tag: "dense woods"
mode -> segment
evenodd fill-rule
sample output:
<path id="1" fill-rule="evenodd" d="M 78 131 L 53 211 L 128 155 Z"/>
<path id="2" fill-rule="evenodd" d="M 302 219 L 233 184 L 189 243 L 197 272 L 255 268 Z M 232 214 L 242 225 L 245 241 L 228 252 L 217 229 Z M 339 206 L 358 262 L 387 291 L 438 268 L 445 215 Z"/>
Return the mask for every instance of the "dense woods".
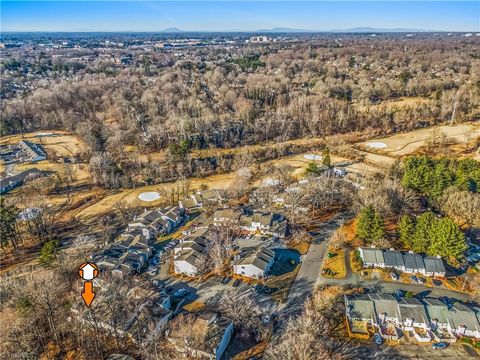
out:
<path id="1" fill-rule="evenodd" d="M 7 57 L 1 67 L 3 73 L 23 79 L 22 68 L 34 66 L 50 75 L 35 82 L 32 91 L 2 99 L 3 116 L 2 134 L 43 129 L 64 129 L 80 135 L 89 146 L 83 160 L 89 161 L 97 183 L 109 188 L 132 187 L 142 183 L 157 182 L 222 170 L 221 160 L 217 158 L 196 159 L 190 155 L 191 149 L 234 147 L 242 145 L 371 130 L 387 133 L 451 121 L 473 120 L 479 116 L 480 92 L 480 66 L 478 40 L 442 37 L 441 41 L 433 37 L 418 39 L 392 35 L 374 39 L 351 35 L 341 39 L 319 36 L 292 43 L 273 43 L 260 45 L 238 45 L 228 50 L 223 48 L 182 49 L 175 53 L 164 50 L 130 50 L 128 64 L 119 64 L 103 58 L 87 66 L 71 66 L 67 56 L 52 59 L 45 53 L 30 60 L 19 60 L 15 51 Z M 139 154 L 160 151 L 167 151 L 166 161 L 139 161 Z M 412 104 L 395 103 L 403 97 L 415 97 Z"/>

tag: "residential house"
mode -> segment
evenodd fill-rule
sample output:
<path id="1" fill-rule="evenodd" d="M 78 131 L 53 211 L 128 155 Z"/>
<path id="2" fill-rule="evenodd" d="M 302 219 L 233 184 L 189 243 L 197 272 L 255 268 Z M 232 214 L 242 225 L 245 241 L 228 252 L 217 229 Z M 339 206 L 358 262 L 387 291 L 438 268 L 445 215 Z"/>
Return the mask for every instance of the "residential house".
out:
<path id="1" fill-rule="evenodd" d="M 391 250 L 385 250 L 372 247 L 359 247 L 358 251 L 363 262 L 363 267 L 390 268 L 399 271 L 413 274 L 418 273 L 427 276 L 444 277 L 446 272 L 443 261 L 440 257 L 424 256 L 409 251 L 404 253 L 390 249 Z"/>
<path id="2" fill-rule="evenodd" d="M 437 277 L 445 277 L 446 272 L 444 264 L 440 256 L 435 257 L 429 256 L 428 256 L 424 258 L 425 270 L 425 274 L 426 276 Z"/>
<path id="3" fill-rule="evenodd" d="M 345 304 L 346 312 L 347 317 L 351 320 L 360 321 L 365 321 L 373 325 L 377 325 L 377 316 L 375 310 L 374 303 L 371 299 L 367 294 L 355 294 L 350 296 L 344 295 Z"/>
<path id="4" fill-rule="evenodd" d="M 404 330 L 413 331 L 415 327 L 424 329 L 426 330 L 429 323 L 429 320 L 424 306 L 422 302 L 415 298 L 402 298 L 399 302 L 400 321 L 402 325 Z"/>
<path id="5" fill-rule="evenodd" d="M 208 203 L 211 204 L 219 204 L 225 200 L 226 191 L 222 189 L 212 189 L 210 190 L 205 190 L 189 196 L 179 201 L 179 207 L 183 209 L 188 212 L 190 212 L 198 209 L 203 208 L 204 204 Z"/>
<path id="6" fill-rule="evenodd" d="M 450 321 L 449 316 L 448 306 L 437 298 L 425 298 L 423 300 L 426 310 L 429 321 L 428 327 L 432 332 L 438 341 L 455 341 L 455 337 L 452 331 L 452 325 Z"/>
<path id="7" fill-rule="evenodd" d="M 389 250 L 388 250 L 383 253 L 384 259 L 384 263 L 386 268 L 393 268 L 400 271 L 405 271 L 405 265 L 402 253 L 397 251 Z"/>
<path id="8" fill-rule="evenodd" d="M 269 271 L 273 265 L 275 256 L 273 251 L 269 249 L 265 248 L 259 248 L 261 249 L 248 253 L 239 259 L 233 266 L 233 272 L 239 275 L 252 278 L 259 279 L 265 278 Z"/>
<path id="9" fill-rule="evenodd" d="M 36 168 L 32 168 L 15 175 L 6 177 L 0 180 L 0 194 L 4 194 L 23 184 L 27 180 L 31 178 L 43 175 L 43 172 Z"/>
<path id="10" fill-rule="evenodd" d="M 198 339 L 191 344 L 187 345 L 184 340 L 179 338 L 177 334 L 173 333 L 169 334 L 169 340 L 181 351 L 185 353 L 187 357 L 210 359 L 219 360 L 222 356 L 230 341 L 233 331 L 233 322 L 227 318 L 223 317 L 216 313 L 210 312 L 204 312 L 196 319 L 192 327 L 192 332 L 198 336 Z"/>
<path id="11" fill-rule="evenodd" d="M 210 240 L 209 239 L 208 229 L 202 228 L 197 230 L 193 233 L 183 238 L 174 248 L 174 271 L 178 274 L 184 274 L 193 277 L 197 275 L 205 260 L 205 253 L 207 249 L 207 245 Z"/>
<path id="12" fill-rule="evenodd" d="M 374 302 L 374 306 L 377 317 L 377 322 L 373 323 L 383 325 L 387 323 L 393 323 L 398 325 L 401 322 L 400 313 L 397 300 L 390 294 L 379 293 L 377 294 L 369 294 L 368 297 Z"/>
<path id="13" fill-rule="evenodd" d="M 29 141 L 23 140 L 22 140 L 18 143 L 18 147 L 22 150 L 22 157 L 21 161 L 26 162 L 24 161 L 36 162 L 44 160 L 48 157 L 46 153 L 43 149 L 41 145 Z"/>
<path id="14" fill-rule="evenodd" d="M 463 304 L 455 303 L 449 310 L 449 320 L 452 326 L 452 331 L 458 336 L 464 336 L 469 337 L 480 338 L 480 326 L 479 319 L 477 315 L 473 309 Z"/>
<path id="15" fill-rule="evenodd" d="M 220 226 L 229 224 L 230 225 L 237 225 L 242 214 L 241 210 L 228 208 L 226 209 L 219 209 L 214 212 L 213 219 L 213 224 L 216 226 Z"/>
<path id="16" fill-rule="evenodd" d="M 405 269 L 404 272 L 409 273 L 420 273 L 425 275 L 425 267 L 423 259 L 421 255 L 413 253 L 414 252 L 409 251 L 408 253 L 404 253 L 403 256 L 404 261 L 405 265 Z"/>
<path id="17" fill-rule="evenodd" d="M 385 262 L 382 250 L 372 247 L 360 247 L 358 250 L 363 263 L 364 268 L 365 267 L 376 267 L 385 268 Z"/>

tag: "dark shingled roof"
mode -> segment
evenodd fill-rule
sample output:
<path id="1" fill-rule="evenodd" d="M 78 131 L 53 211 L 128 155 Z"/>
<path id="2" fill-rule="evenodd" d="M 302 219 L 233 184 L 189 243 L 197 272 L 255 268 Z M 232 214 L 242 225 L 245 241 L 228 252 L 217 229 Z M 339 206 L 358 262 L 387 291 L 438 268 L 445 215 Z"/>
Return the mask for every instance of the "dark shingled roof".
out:
<path id="1" fill-rule="evenodd" d="M 385 266 L 388 267 L 402 267 L 404 266 L 404 262 L 402 253 L 398 251 L 394 251 L 388 250 L 384 252 L 384 256 Z"/>

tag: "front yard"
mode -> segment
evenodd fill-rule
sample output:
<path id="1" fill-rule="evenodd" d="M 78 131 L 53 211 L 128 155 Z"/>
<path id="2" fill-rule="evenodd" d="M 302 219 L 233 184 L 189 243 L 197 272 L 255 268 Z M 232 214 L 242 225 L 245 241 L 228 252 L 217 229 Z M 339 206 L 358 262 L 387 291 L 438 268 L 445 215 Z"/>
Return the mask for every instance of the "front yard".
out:
<path id="1" fill-rule="evenodd" d="M 328 252 L 323 265 L 322 274 L 323 276 L 331 278 L 341 279 L 346 277 L 346 272 L 345 255 L 347 250 L 343 249 L 335 250 L 331 246 L 328 248 Z"/>

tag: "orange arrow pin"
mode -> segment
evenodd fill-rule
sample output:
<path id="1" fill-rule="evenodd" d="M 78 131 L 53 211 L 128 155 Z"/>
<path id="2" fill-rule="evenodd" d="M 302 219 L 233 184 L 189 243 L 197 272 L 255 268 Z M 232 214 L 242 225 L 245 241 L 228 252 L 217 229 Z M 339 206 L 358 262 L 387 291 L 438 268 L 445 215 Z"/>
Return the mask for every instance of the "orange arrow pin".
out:
<path id="1" fill-rule="evenodd" d="M 93 291 L 93 285 L 91 281 L 86 281 L 84 284 L 84 289 L 82 293 L 82 297 L 87 307 L 89 307 L 91 304 L 95 296 L 95 294 Z"/>

